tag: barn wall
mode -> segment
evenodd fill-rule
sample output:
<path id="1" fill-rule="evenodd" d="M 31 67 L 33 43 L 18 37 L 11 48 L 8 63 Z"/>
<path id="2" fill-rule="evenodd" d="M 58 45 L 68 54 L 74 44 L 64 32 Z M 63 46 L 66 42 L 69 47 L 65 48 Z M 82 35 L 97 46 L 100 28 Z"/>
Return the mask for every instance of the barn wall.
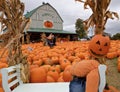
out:
<path id="1" fill-rule="evenodd" d="M 44 22 L 47 21 L 51 21 L 53 23 L 53 27 L 50 28 L 53 29 L 63 30 L 63 22 L 58 14 L 53 7 L 52 7 L 48 4 L 46 4 L 44 5 L 40 7 L 39 6 L 39 10 L 38 8 L 37 10 L 31 17 L 32 22 L 31 23 L 30 27 L 35 28 L 47 28 L 44 26 Z"/>

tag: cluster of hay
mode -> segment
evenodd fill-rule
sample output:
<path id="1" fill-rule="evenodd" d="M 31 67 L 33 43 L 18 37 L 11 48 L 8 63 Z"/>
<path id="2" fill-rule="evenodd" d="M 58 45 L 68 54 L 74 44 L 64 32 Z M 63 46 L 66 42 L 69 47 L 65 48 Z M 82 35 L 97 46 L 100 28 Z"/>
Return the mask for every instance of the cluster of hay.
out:
<path id="1" fill-rule="evenodd" d="M 25 35 L 23 35 L 23 31 L 25 30 L 28 25 L 30 21 L 29 17 L 27 20 L 23 15 L 24 11 L 24 3 L 20 2 L 20 0 L 0 0 L 0 14 L 1 12 L 0 17 L 1 26 L 1 31 L 6 30 L 6 32 L 0 35 L 0 40 L 2 41 L 1 44 L 3 46 L 0 46 L 5 48 L 5 49 L 2 54 L 1 56 L 2 58 L 2 56 L 5 52 L 6 51 L 8 50 L 8 55 L 7 59 L 8 63 L 9 66 L 14 65 L 21 63 L 21 68 L 22 68 L 21 70 L 22 78 L 24 82 L 29 82 L 28 79 L 29 81 L 28 75 L 29 77 L 29 72 L 27 72 L 28 64 L 27 65 L 26 55 L 25 57 L 22 53 L 21 46 L 21 40 L 20 42 L 21 38 Z"/>

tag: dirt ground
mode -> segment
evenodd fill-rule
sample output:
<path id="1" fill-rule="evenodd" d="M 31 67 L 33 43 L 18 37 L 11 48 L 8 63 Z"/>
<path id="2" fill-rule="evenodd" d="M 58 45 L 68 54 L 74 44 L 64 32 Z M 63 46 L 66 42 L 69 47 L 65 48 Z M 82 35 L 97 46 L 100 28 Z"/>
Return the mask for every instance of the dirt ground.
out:
<path id="1" fill-rule="evenodd" d="M 118 73 L 117 66 L 117 58 L 109 60 L 107 60 L 108 69 L 107 80 L 108 85 L 111 85 L 115 87 L 120 90 L 120 73 Z"/>

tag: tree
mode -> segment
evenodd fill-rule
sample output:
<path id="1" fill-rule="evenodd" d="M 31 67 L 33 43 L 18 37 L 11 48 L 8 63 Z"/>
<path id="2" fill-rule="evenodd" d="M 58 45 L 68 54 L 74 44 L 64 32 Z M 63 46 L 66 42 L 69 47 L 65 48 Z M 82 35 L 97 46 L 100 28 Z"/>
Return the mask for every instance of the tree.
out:
<path id="1" fill-rule="evenodd" d="M 118 14 L 115 12 L 109 10 L 108 7 L 111 1 L 112 0 L 74 0 L 76 1 L 80 1 L 78 2 L 84 3 L 84 9 L 88 9 L 88 6 L 92 11 L 93 12 L 89 18 L 84 21 L 85 27 L 83 28 L 87 31 L 90 26 L 95 27 L 95 34 L 103 34 L 105 28 L 105 24 L 106 24 L 108 19 L 111 18 L 109 19 L 114 19 L 114 17 L 119 18 Z"/>
<path id="2" fill-rule="evenodd" d="M 3 47 L 3 49 L 5 49 L 2 54 L 0 58 L 2 57 L 2 55 L 6 52 L 4 51 L 8 51 L 7 62 L 8 60 L 8 66 L 17 65 L 15 64 L 20 64 L 21 66 L 21 78 L 23 82 L 29 82 L 29 65 L 27 61 L 27 56 L 23 55 L 21 45 L 21 40 L 20 42 L 21 37 L 25 36 L 23 34 L 24 31 L 27 27 L 30 21 L 30 19 L 29 18 L 25 18 L 23 15 L 24 11 L 24 3 L 20 2 L 20 0 L 0 0 L 0 17 L 1 27 L 2 25 L 1 30 L 2 30 L 6 28 L 7 28 L 7 32 L 3 33 L 5 34 L 0 35 L 0 39 L 4 42 L 1 44 L 5 45 Z"/>
<path id="3" fill-rule="evenodd" d="M 84 30 L 83 20 L 79 18 L 76 20 L 75 26 L 76 30 L 76 32 L 78 35 L 78 36 L 80 39 L 86 36 L 86 32 Z"/>
<path id="4" fill-rule="evenodd" d="M 115 40 L 120 40 L 120 33 L 115 33 L 117 34 L 113 35 L 112 39 Z"/>

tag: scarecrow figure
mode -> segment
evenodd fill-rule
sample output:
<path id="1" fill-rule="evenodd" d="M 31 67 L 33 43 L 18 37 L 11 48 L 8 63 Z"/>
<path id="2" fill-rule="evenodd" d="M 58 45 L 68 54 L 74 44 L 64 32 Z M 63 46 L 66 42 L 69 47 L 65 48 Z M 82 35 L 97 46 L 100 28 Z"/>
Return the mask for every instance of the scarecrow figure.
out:
<path id="1" fill-rule="evenodd" d="M 98 89 L 99 91 L 99 92 L 103 92 L 103 90 L 105 86 L 106 83 L 104 83 L 104 87 L 102 88 L 99 90 L 99 88 L 101 82 L 100 78 L 101 76 L 99 75 L 99 71 L 98 67 L 101 65 L 105 65 L 105 55 L 108 53 L 110 45 L 110 40 L 108 36 L 105 36 L 101 34 L 98 34 L 93 37 L 89 43 L 89 45 L 88 49 L 91 56 L 91 59 L 89 60 L 83 60 L 73 65 L 71 69 L 71 74 L 73 75 L 73 79 L 70 83 L 69 88 L 70 86 L 70 92 L 98 92 Z"/>

